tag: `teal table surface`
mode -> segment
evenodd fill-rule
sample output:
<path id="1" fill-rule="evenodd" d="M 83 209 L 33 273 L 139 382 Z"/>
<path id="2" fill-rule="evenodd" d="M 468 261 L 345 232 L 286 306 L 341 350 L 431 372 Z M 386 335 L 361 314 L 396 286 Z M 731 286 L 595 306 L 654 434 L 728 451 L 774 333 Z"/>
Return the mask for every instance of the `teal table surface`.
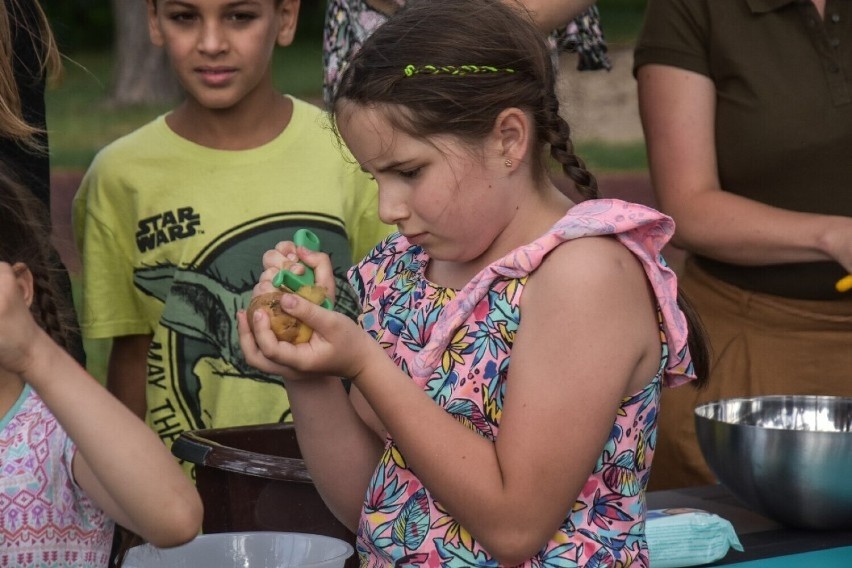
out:
<path id="1" fill-rule="evenodd" d="M 852 564 L 852 546 L 843 547 L 782 556 L 729 564 L 730 568 L 780 568 L 803 567 L 834 568 L 849 568 Z"/>
<path id="2" fill-rule="evenodd" d="M 704 486 L 662 491 L 654 491 L 647 494 L 648 509 L 659 509 L 685 507 L 705 510 L 716 514 L 732 523 L 744 550 L 740 552 L 732 549 L 724 558 L 705 566 L 721 566 L 741 568 L 840 568 L 852 568 L 852 530 L 806 530 L 784 526 L 749 509 L 721 485 Z"/>

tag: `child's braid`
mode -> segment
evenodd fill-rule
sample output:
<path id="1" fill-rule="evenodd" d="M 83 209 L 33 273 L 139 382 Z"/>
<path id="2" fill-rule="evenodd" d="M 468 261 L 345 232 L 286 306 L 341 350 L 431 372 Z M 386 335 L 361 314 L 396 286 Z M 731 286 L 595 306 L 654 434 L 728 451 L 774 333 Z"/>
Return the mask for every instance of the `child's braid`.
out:
<path id="1" fill-rule="evenodd" d="M 34 289 L 35 302 L 32 310 L 35 316 L 47 333 L 61 346 L 67 349 L 71 347 L 67 336 L 68 324 L 66 315 L 59 307 L 54 292 L 55 288 L 52 282 L 53 280 L 45 264 L 40 262 L 29 265 L 34 281 Z"/>
<path id="2" fill-rule="evenodd" d="M 596 179 L 585 167 L 584 162 L 575 154 L 569 125 L 559 113 L 559 104 L 553 87 L 547 90 L 545 105 L 545 122 L 546 127 L 541 135 L 550 146 L 550 152 L 552 157 L 561 164 L 565 173 L 575 184 L 580 195 L 585 199 L 595 199 L 600 197 Z"/>
<path id="3" fill-rule="evenodd" d="M 73 329 L 70 325 L 73 320 L 73 308 L 57 291 L 57 278 L 54 274 L 58 253 L 50 240 L 49 214 L 46 207 L 27 189 L 20 184 L 6 168 L 0 167 L 0 261 L 12 264 L 19 262 L 25 264 L 31 273 L 34 281 L 34 299 L 31 310 L 35 319 L 56 342 L 67 349 L 71 347 L 70 334 Z"/>

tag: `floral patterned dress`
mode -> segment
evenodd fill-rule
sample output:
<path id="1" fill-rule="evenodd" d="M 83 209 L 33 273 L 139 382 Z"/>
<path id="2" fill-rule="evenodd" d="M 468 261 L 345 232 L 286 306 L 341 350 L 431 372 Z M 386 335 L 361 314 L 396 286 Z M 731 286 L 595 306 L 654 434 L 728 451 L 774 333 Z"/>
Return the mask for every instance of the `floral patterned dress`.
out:
<path id="1" fill-rule="evenodd" d="M 556 535 L 523 567 L 617 566 L 649 566 L 644 532 L 645 504 L 644 494 L 655 444 L 657 410 L 662 385 L 675 386 L 695 378 L 686 343 L 686 321 L 676 302 L 676 278 L 659 253 L 674 231 L 671 219 L 650 208 L 615 200 L 592 200 L 576 205 L 542 237 L 490 265 L 460 291 L 435 286 L 424 277 L 428 256 L 397 233 L 378 246 L 369 257 L 350 271 L 350 279 L 362 300 L 361 322 L 399 366 L 452 416 L 491 441 L 498 437 L 513 339 L 521 321 L 520 302 L 527 279 L 551 249 L 568 240 L 593 235 L 613 235 L 640 259 L 657 298 L 662 344 L 659 372 L 642 389 L 623 400 L 595 468 Z M 442 507 L 407 466 L 404 456 L 389 435 L 383 455 L 369 484 L 359 526 L 357 544 L 362 566 L 406 566 L 451 567 L 498 566 L 497 562 Z"/>

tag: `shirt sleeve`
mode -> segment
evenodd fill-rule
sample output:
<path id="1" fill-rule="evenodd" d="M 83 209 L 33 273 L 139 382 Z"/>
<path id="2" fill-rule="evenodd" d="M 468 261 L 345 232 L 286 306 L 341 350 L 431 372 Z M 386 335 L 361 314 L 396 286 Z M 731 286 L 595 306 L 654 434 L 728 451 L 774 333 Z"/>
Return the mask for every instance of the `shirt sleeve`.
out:
<path id="1" fill-rule="evenodd" d="M 658 64 L 671 66 L 709 76 L 710 68 L 708 53 L 710 38 L 709 15 L 705 4 L 706 0 L 649 0 L 646 9 L 644 23 L 634 53 L 633 75 L 642 66 L 648 64 Z"/>
<path id="2" fill-rule="evenodd" d="M 99 155 L 87 172 L 74 199 L 72 212 L 75 240 L 82 263 L 82 290 L 79 315 L 83 336 L 89 338 L 107 338 L 127 335 L 152 333 L 133 281 L 134 271 L 132 249 L 134 227 L 132 205 L 124 197 L 120 179 L 110 174 L 108 165 Z"/>

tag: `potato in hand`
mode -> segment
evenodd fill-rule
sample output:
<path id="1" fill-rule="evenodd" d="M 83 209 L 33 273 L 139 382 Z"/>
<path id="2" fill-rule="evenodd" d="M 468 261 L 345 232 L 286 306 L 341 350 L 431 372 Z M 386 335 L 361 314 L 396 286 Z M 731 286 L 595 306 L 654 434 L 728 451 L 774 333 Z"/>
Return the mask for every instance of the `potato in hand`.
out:
<path id="1" fill-rule="evenodd" d="M 264 310 L 269 316 L 271 329 L 279 340 L 296 344 L 308 342 L 312 335 L 312 329 L 294 317 L 282 311 L 279 301 L 282 296 L 287 293 L 294 293 L 317 305 L 321 305 L 326 298 L 326 287 L 317 285 L 306 285 L 301 287 L 295 292 L 285 288 L 253 297 L 247 311 L 247 316 L 250 327 L 254 325 L 253 314 L 259 309 Z"/>

